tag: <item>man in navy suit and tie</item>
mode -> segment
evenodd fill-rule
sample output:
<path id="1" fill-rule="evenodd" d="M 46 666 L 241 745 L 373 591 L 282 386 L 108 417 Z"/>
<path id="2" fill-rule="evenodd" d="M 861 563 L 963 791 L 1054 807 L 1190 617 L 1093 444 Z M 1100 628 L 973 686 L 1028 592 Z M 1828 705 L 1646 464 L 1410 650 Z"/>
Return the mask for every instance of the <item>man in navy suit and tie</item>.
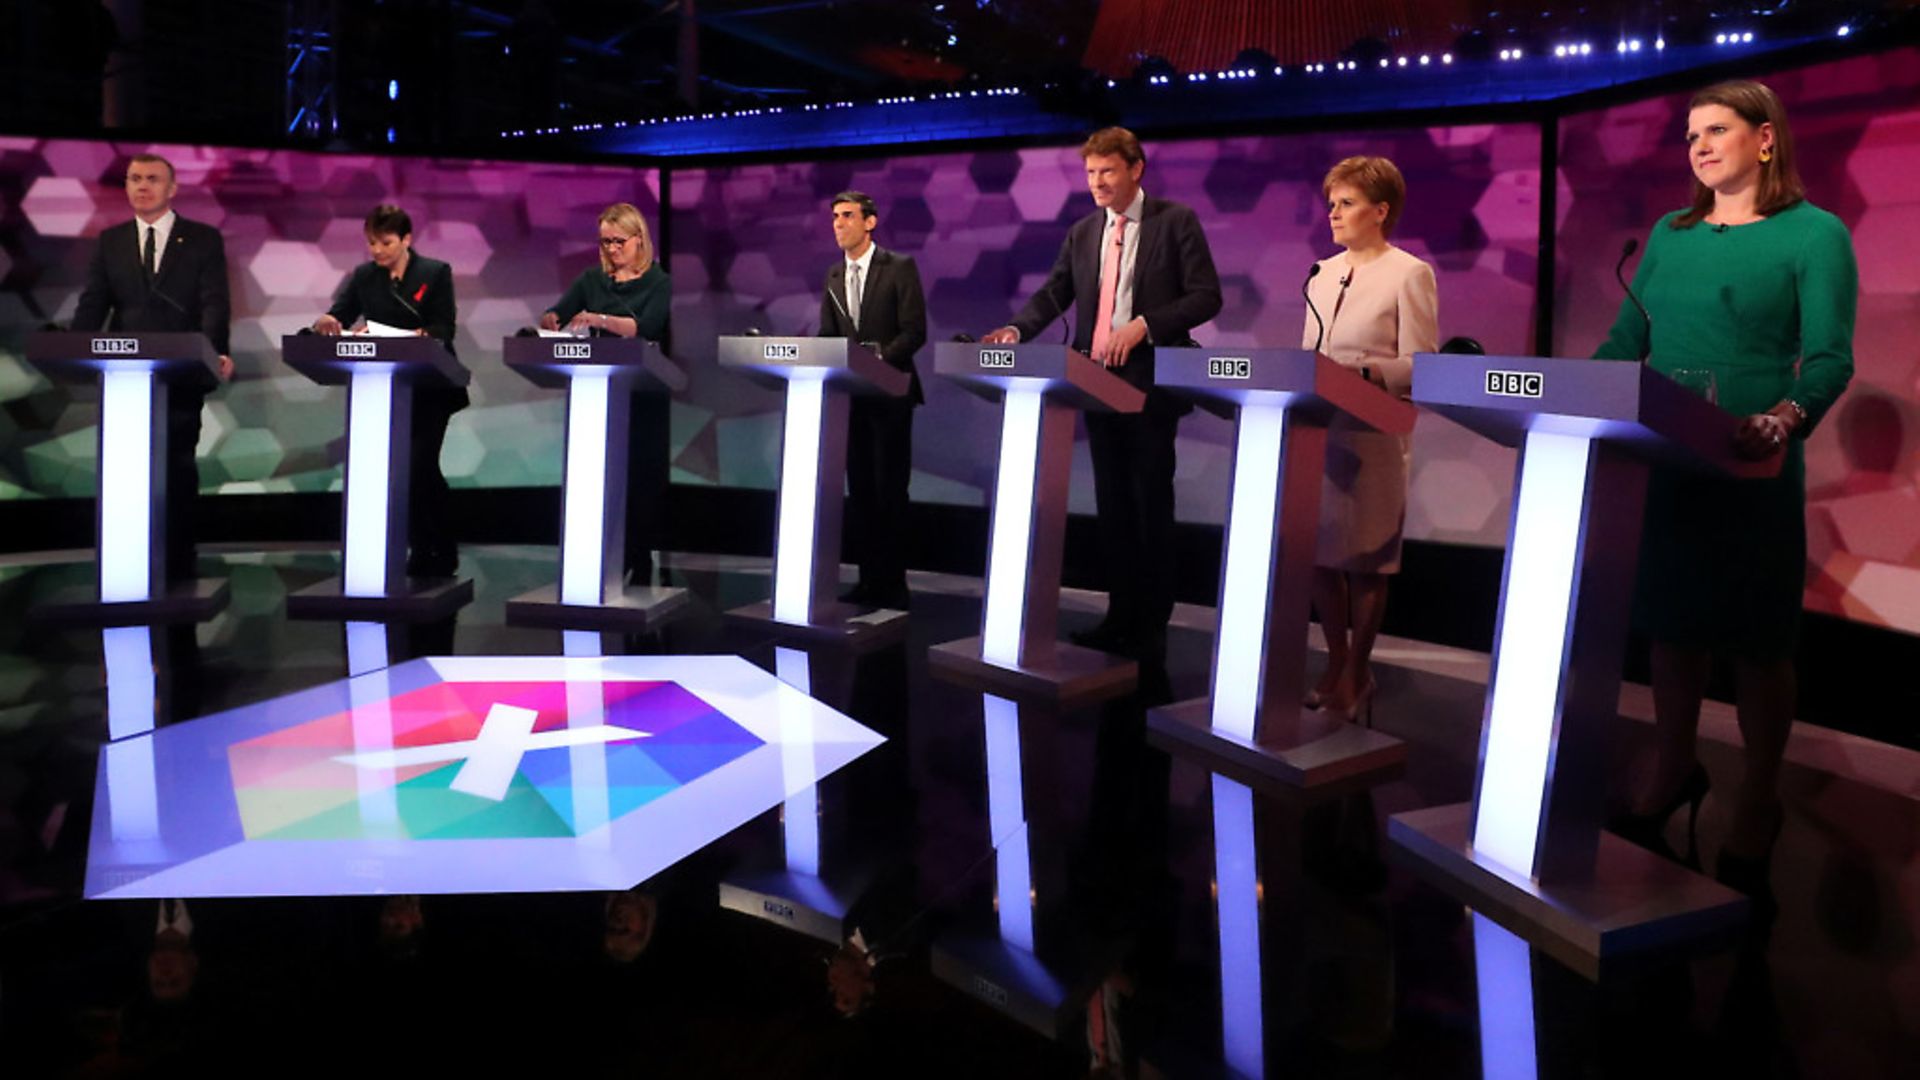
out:
<path id="1" fill-rule="evenodd" d="M 880 248 L 871 238 L 879 223 L 875 200 L 860 191 L 846 191 L 834 196 L 830 203 L 835 240 L 845 256 L 828 272 L 821 304 L 820 336 L 846 338 L 867 344 L 884 361 L 911 374 L 911 389 L 903 399 L 857 395 L 850 404 L 847 454 L 849 535 L 854 538 L 860 573 L 858 585 L 842 599 L 859 605 L 904 610 L 910 605 L 905 575 L 906 520 L 909 509 L 913 409 L 925 400 L 913 357 L 927 339 L 925 297 L 913 258 Z"/>
<path id="2" fill-rule="evenodd" d="M 130 159 L 124 183 L 136 220 L 105 229 L 100 235 L 71 325 L 76 331 L 197 332 L 206 335 L 218 356 L 218 374 L 223 381 L 234 372 L 229 343 L 230 302 L 224 241 L 216 228 L 180 217 L 171 207 L 178 188 L 173 164 L 156 154 L 139 154 Z M 195 577 L 194 512 L 200 483 L 195 458 L 206 388 L 181 381 L 168 387 L 166 566 L 168 578 L 177 581 Z"/>
<path id="3" fill-rule="evenodd" d="M 998 345 L 1032 340 L 1071 305 L 1076 310 L 1072 346 L 1146 392 L 1146 406 L 1136 415 L 1089 412 L 1085 415 L 1109 603 L 1099 626 L 1071 635 L 1078 644 L 1146 659 L 1162 657 L 1173 604 L 1172 552 L 1175 446 L 1178 420 L 1188 409 L 1154 385 L 1153 347 L 1186 344 L 1193 329 L 1214 317 L 1222 307 L 1221 288 L 1208 243 L 1194 211 L 1181 203 L 1146 196 L 1140 185 L 1146 159 L 1137 137 L 1118 126 L 1093 133 L 1080 150 L 1096 211 L 1072 225 L 1047 280 L 1010 324 L 982 338 Z"/>

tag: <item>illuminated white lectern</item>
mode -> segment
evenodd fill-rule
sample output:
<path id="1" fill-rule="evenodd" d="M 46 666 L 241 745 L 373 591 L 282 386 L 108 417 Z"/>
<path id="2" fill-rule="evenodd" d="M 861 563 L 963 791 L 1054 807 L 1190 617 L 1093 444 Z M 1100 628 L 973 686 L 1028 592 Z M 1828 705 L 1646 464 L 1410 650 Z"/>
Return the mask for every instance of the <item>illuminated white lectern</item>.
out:
<path id="1" fill-rule="evenodd" d="M 1092 701 L 1129 692 L 1138 678 L 1137 662 L 1057 640 L 1057 623 L 1074 428 L 1078 409 L 1137 414 L 1145 405 L 1145 393 L 1098 363 L 1061 344 L 984 345 L 975 343 L 939 343 L 934 369 L 977 395 L 1003 403 L 1002 427 L 993 500 L 981 635 L 934 646 L 928 661 L 937 674 L 999 692 L 1060 703 Z"/>
<path id="2" fill-rule="evenodd" d="M 1564 359 L 1418 354 L 1414 361 L 1413 401 L 1520 452 L 1473 802 L 1394 815 L 1388 834 L 1415 869 L 1573 969 L 1595 976 L 1609 959 L 1718 933 L 1744 916 L 1746 900 L 1729 889 L 1601 830 L 1610 745 L 1618 720 L 1619 689 L 1650 462 L 1747 477 L 1776 474 L 1781 460 L 1740 461 L 1731 450 L 1739 419 L 1639 363 Z"/>
<path id="3" fill-rule="evenodd" d="M 167 408 L 170 387 L 197 383 L 209 388 L 217 384 L 216 356 L 206 336 L 195 333 L 99 333 L 48 331 L 29 335 L 26 356 L 29 363 L 57 382 L 97 383 L 101 392 L 98 437 L 99 482 L 96 512 L 97 581 L 93 587 L 76 590 L 34 610 L 35 618 L 102 625 L 207 620 L 225 606 L 229 590 L 225 579 L 168 580 L 166 571 L 167 467 L 168 449 Z"/>
<path id="4" fill-rule="evenodd" d="M 864 609 L 840 602 L 837 595 L 850 395 L 859 393 L 898 398 L 908 393 L 912 377 L 859 344 L 842 338 L 740 336 L 719 338 L 718 361 L 760 383 L 785 391 L 784 423 L 771 600 L 729 611 L 728 616 L 799 636 L 866 646 L 906 631 L 905 612 Z"/>
<path id="5" fill-rule="evenodd" d="M 1219 592 L 1210 695 L 1148 711 L 1148 726 L 1155 742 L 1254 786 L 1330 794 L 1379 783 L 1403 769 L 1407 750 L 1400 740 L 1302 706 L 1302 694 L 1328 427 L 1341 414 L 1372 430 L 1400 435 L 1412 431 L 1416 409 L 1322 355 L 1305 349 L 1216 350 L 1177 348 L 1156 351 L 1156 384 L 1235 421 L 1234 451 Z"/>
<path id="6" fill-rule="evenodd" d="M 567 409 L 558 584 L 536 589 L 507 601 L 508 623 L 609 630 L 642 630 L 684 606 L 688 594 L 682 587 L 623 586 L 631 404 L 634 392 L 668 395 L 686 389 L 687 375 L 652 341 L 611 337 L 568 339 L 529 336 L 505 338 L 502 346 L 507 366 L 537 385 L 567 390 Z"/>
<path id="7" fill-rule="evenodd" d="M 288 365 L 320 384 L 348 386 L 342 574 L 287 596 L 288 615 L 295 618 L 435 619 L 471 601 L 474 584 L 470 578 L 412 580 L 406 576 L 410 475 L 411 404 L 415 386 L 466 386 L 471 376 L 440 341 L 426 336 L 379 337 L 302 334 L 283 337 L 283 356 Z"/>

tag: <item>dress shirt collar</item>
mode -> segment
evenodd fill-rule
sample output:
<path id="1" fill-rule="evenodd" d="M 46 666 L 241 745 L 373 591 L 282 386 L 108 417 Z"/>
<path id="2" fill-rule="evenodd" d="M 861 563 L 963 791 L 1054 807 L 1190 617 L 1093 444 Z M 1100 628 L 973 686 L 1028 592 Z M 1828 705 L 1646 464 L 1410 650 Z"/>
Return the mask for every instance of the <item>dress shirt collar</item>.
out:
<path id="1" fill-rule="evenodd" d="M 860 273 L 863 284 L 869 279 L 871 264 L 878 245 L 870 241 L 865 252 L 858 258 L 846 258 L 846 264 L 850 267 L 857 267 Z"/>
<path id="2" fill-rule="evenodd" d="M 1114 223 L 1115 217 L 1122 215 L 1129 219 L 1130 223 L 1137 225 L 1143 221 L 1145 196 L 1144 189 L 1136 189 L 1136 196 L 1124 211 L 1117 212 L 1110 207 L 1107 208 L 1105 222 L 1107 228 L 1111 229 Z"/>

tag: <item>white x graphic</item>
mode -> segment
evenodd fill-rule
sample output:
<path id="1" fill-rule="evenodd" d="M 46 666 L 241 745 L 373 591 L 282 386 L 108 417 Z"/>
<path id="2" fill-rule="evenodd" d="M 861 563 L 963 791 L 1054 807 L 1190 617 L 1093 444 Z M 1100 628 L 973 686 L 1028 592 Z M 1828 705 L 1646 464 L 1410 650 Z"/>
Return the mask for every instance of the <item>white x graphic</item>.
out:
<path id="1" fill-rule="evenodd" d="M 494 801 L 503 801 L 526 751 L 625 741 L 649 737 L 652 733 L 605 725 L 586 728 L 570 728 L 538 733 L 532 730 L 538 715 L 537 710 L 497 703 L 491 706 L 479 732 L 474 740 L 336 756 L 334 760 L 363 769 L 389 769 L 417 765 L 465 761 L 449 787 L 453 790 Z"/>

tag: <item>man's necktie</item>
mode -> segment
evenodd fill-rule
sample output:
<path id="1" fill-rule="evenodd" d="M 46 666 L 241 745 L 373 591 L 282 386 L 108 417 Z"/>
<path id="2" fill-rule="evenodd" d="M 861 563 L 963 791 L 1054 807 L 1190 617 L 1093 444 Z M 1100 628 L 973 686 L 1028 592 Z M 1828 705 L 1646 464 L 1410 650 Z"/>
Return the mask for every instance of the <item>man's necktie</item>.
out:
<path id="1" fill-rule="evenodd" d="M 1110 241 L 1111 249 L 1104 261 L 1101 276 L 1101 288 L 1092 342 L 1092 354 L 1097 357 L 1102 353 L 1110 337 L 1122 260 L 1127 219 L 1124 215 L 1116 215 Z"/>
<path id="2" fill-rule="evenodd" d="M 849 314 L 854 329 L 858 331 L 862 297 L 861 267 L 859 263 L 851 263 L 848 268 L 847 287 Z"/>
<path id="3" fill-rule="evenodd" d="M 144 225 L 145 234 L 141 256 L 142 266 L 147 277 L 151 279 L 156 273 L 156 237 L 157 229 L 151 225 Z"/>

